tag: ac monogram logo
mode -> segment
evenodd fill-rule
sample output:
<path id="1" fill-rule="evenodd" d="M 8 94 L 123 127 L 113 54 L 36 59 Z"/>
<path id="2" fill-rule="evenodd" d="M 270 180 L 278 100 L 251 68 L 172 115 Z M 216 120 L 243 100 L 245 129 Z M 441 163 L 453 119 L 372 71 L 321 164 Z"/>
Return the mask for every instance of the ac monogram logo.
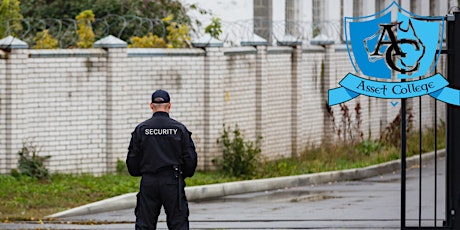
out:
<path id="1" fill-rule="evenodd" d="M 460 91 L 446 87 L 450 84 L 440 73 L 433 73 L 441 52 L 444 30 L 444 17 L 426 17 L 413 14 L 400 7 L 397 3 L 393 2 L 384 10 L 373 15 L 353 18 L 345 17 L 344 22 L 344 28 L 349 57 L 356 73 L 348 73 L 339 83 L 340 87 L 329 90 L 329 97 L 328 102 L 329 106 L 345 102 L 361 95 L 387 99 L 396 99 L 417 97 L 425 95 L 429 95 L 444 102 L 460 106 Z M 379 82 L 378 79 L 387 79 Z"/>
<path id="2" fill-rule="evenodd" d="M 393 57 L 397 56 L 402 57 L 406 57 L 407 53 L 401 50 L 400 45 L 408 44 L 413 46 L 417 50 L 421 49 L 419 43 L 414 39 L 403 39 L 397 40 L 395 34 L 393 32 L 398 25 L 401 30 L 401 23 L 396 24 L 382 24 L 380 25 L 383 29 L 376 47 L 374 51 L 371 55 L 374 56 L 382 56 L 379 50 L 382 45 L 389 45 L 385 52 L 386 53 L 385 58 L 386 63 L 394 70 L 404 74 L 410 72 L 416 71 L 419 65 L 418 61 L 415 66 L 407 68 L 402 68 L 398 67 L 393 59 Z M 413 30 L 413 25 L 409 19 L 409 28 Z M 386 34 L 389 40 L 384 40 Z"/>

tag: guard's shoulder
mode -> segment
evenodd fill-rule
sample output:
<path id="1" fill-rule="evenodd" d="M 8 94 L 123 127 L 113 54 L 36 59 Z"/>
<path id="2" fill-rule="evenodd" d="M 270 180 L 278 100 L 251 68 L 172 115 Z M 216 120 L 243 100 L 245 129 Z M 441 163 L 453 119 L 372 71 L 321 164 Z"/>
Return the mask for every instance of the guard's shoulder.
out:
<path id="1" fill-rule="evenodd" d="M 150 123 L 151 118 L 146 120 L 145 120 L 137 125 L 135 128 L 135 132 L 137 129 L 137 131 L 142 129 L 142 127 L 148 126 L 149 121 Z"/>
<path id="2" fill-rule="evenodd" d="M 189 133 L 187 134 L 191 135 L 191 133 L 183 123 L 171 118 L 171 122 L 173 122 L 175 126 L 180 128 L 180 129 L 184 131 L 184 133 Z"/>
<path id="3" fill-rule="evenodd" d="M 172 118 L 170 118 L 170 122 L 175 125 L 177 126 L 184 127 L 185 129 L 185 125 L 179 121 Z"/>
<path id="4" fill-rule="evenodd" d="M 144 126 L 147 125 L 147 124 L 149 120 L 146 120 L 140 123 L 136 126 L 136 129 Z"/>

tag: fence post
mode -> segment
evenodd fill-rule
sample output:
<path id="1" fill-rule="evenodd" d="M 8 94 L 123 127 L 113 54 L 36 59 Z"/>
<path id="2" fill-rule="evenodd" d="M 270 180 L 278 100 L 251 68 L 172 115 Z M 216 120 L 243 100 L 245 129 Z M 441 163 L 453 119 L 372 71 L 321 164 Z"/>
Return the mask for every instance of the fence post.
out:
<path id="1" fill-rule="evenodd" d="M 225 101 L 223 81 L 224 77 L 227 73 L 223 48 L 223 42 L 220 41 L 206 34 L 205 36 L 192 42 L 193 47 L 202 48 L 206 51 L 206 55 L 204 59 L 204 66 L 205 70 L 204 83 L 204 125 L 203 148 L 204 152 L 200 158 L 204 161 L 203 164 L 205 170 L 213 169 L 214 167 L 212 160 L 216 157 L 220 156 L 220 149 L 216 141 L 220 136 L 224 119 L 224 99 Z"/>
<path id="2" fill-rule="evenodd" d="M 321 64 L 320 90 L 320 99 L 324 98 L 324 106 L 321 106 L 321 112 L 323 120 L 323 129 L 322 134 L 321 143 L 325 144 L 329 144 L 333 142 L 336 137 L 337 133 L 334 133 L 334 125 L 330 115 L 327 110 L 326 102 L 328 97 L 328 89 L 334 88 L 331 85 L 331 83 L 334 78 L 335 73 L 333 68 L 335 64 L 333 59 L 335 51 L 334 45 L 327 43 L 329 44 L 320 44 L 324 49 L 324 56 L 323 60 Z M 315 42 L 311 44 L 317 45 Z"/>
<path id="3" fill-rule="evenodd" d="M 4 91 L 0 94 L 1 118 L 0 123 L 2 128 L 1 135 L 5 138 L 1 138 L 0 143 L 4 149 L 0 149 L 0 155 L 5 155 L 1 158 L 4 161 L 0 163 L 0 173 L 7 173 L 12 169 L 16 167 L 18 157 L 17 153 L 22 148 L 22 144 L 27 137 L 27 117 L 32 111 L 28 107 L 29 103 L 32 98 L 28 97 L 28 89 L 27 78 L 28 70 L 27 66 L 28 58 L 28 44 L 12 36 L 9 36 L 0 40 L 0 48 L 5 52 L 4 59 L 5 68 L 2 71 L 4 75 L 2 80 L 4 83 Z"/>
<path id="4" fill-rule="evenodd" d="M 125 156 L 117 156 L 121 149 L 127 149 L 127 145 L 126 140 L 129 140 L 132 127 L 129 126 L 129 122 L 126 122 L 129 118 L 126 95 L 127 90 L 122 89 L 126 84 L 126 76 L 130 76 L 126 72 L 127 45 L 128 44 L 124 41 L 111 35 L 99 40 L 94 43 L 94 48 L 102 48 L 107 51 L 106 68 L 106 121 L 105 130 L 101 130 L 100 132 L 106 131 L 106 146 L 105 148 L 106 172 L 114 172 L 116 168 L 117 159 L 124 160 Z"/>
<path id="5" fill-rule="evenodd" d="M 298 156 L 302 150 L 305 146 L 301 144 L 302 140 L 301 130 L 302 124 L 302 119 L 305 113 L 301 111 L 302 109 L 301 103 L 303 90 L 302 89 L 302 57 L 302 41 L 295 37 L 287 35 L 281 40 L 277 41 L 278 46 L 287 46 L 292 47 L 293 50 L 291 58 L 291 119 L 291 145 L 292 157 Z"/>
<path id="6" fill-rule="evenodd" d="M 460 141 L 458 140 L 460 136 L 460 107 L 455 105 L 447 104 L 447 121 L 446 164 L 446 206 L 447 226 L 449 226 L 453 229 L 460 229 L 460 166 Z M 454 15 L 455 20 L 449 20 L 454 18 L 448 16 L 448 29 L 447 33 L 448 57 L 448 68 L 447 77 L 450 87 L 460 90 L 460 45 L 457 40 L 460 39 L 460 12 L 455 12 Z"/>
<path id="7" fill-rule="evenodd" d="M 263 91 L 264 87 L 263 83 L 266 83 L 267 71 L 268 67 L 267 54 L 267 48 L 268 44 L 267 40 L 253 33 L 251 37 L 245 38 L 241 41 L 241 46 L 251 46 L 255 47 L 257 51 L 256 58 L 255 75 L 256 73 L 256 102 L 255 107 L 256 105 L 255 112 L 256 112 L 255 117 L 256 117 L 255 132 L 256 137 L 262 136 L 263 132 L 263 119 L 264 121 L 263 113 L 263 102 L 264 94 L 268 93 Z"/>

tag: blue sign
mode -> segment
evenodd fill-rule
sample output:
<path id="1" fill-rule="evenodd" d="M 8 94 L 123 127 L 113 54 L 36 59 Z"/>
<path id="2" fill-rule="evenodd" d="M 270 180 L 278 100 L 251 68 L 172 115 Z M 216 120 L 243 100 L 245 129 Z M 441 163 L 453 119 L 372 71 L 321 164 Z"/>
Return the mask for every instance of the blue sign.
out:
<path id="1" fill-rule="evenodd" d="M 388 99 L 396 99 L 417 97 L 425 95 L 429 95 L 444 102 L 460 106 L 460 91 L 449 88 L 447 80 L 439 73 L 434 74 L 435 67 L 439 58 L 442 45 L 444 30 L 444 17 L 430 17 L 415 15 L 402 8 L 394 1 L 384 10 L 373 15 L 358 17 L 345 17 L 344 26 L 348 52 L 355 74 L 349 73 L 339 83 L 341 87 L 329 90 L 329 106 L 343 103 L 360 95 Z M 396 79 L 392 79 L 395 72 Z"/>

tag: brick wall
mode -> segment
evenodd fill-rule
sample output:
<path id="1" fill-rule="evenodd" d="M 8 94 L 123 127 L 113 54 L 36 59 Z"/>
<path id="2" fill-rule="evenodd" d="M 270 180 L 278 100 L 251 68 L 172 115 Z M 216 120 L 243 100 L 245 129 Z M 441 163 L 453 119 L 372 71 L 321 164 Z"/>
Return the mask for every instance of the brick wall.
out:
<path id="1" fill-rule="evenodd" d="M 109 47 L 94 49 L 45 50 L 15 49 L 0 52 L 0 162 L 0 173 L 7 173 L 16 166 L 18 153 L 24 141 L 33 142 L 40 150 L 39 154 L 51 156 L 47 166 L 57 172 L 101 174 L 114 171 L 118 160 L 124 161 L 131 133 L 137 124 L 151 116 L 149 105 L 151 92 L 162 87 L 170 92 L 172 103 L 171 117 L 183 122 L 193 133 L 199 156 L 199 169 L 214 169 L 212 160 L 221 155 L 221 147 L 216 141 L 221 135 L 223 124 L 233 127 L 237 124 L 245 136 L 252 140 L 261 134 L 263 155 L 269 159 L 291 156 L 302 152 L 306 147 L 337 139 L 331 118 L 327 112 L 327 91 L 338 86 L 338 82 L 352 69 L 344 46 L 314 46 L 305 48 L 297 45 L 275 47 L 259 46 L 232 47 L 234 48 L 214 47 L 183 49 L 129 49 L 125 47 Z M 386 100 L 361 96 L 344 104 L 353 111 L 357 104 L 361 105 L 362 132 L 375 139 L 394 118 L 399 110 L 399 106 L 394 107 Z M 434 117 L 434 98 L 422 97 L 423 127 L 432 125 Z M 445 120 L 444 103 L 437 102 L 438 119 Z M 417 97 L 409 102 L 416 119 L 419 107 Z M 333 106 L 335 121 L 341 120 L 340 106 Z M 445 60 L 440 60 L 440 71 L 445 71 Z"/>

